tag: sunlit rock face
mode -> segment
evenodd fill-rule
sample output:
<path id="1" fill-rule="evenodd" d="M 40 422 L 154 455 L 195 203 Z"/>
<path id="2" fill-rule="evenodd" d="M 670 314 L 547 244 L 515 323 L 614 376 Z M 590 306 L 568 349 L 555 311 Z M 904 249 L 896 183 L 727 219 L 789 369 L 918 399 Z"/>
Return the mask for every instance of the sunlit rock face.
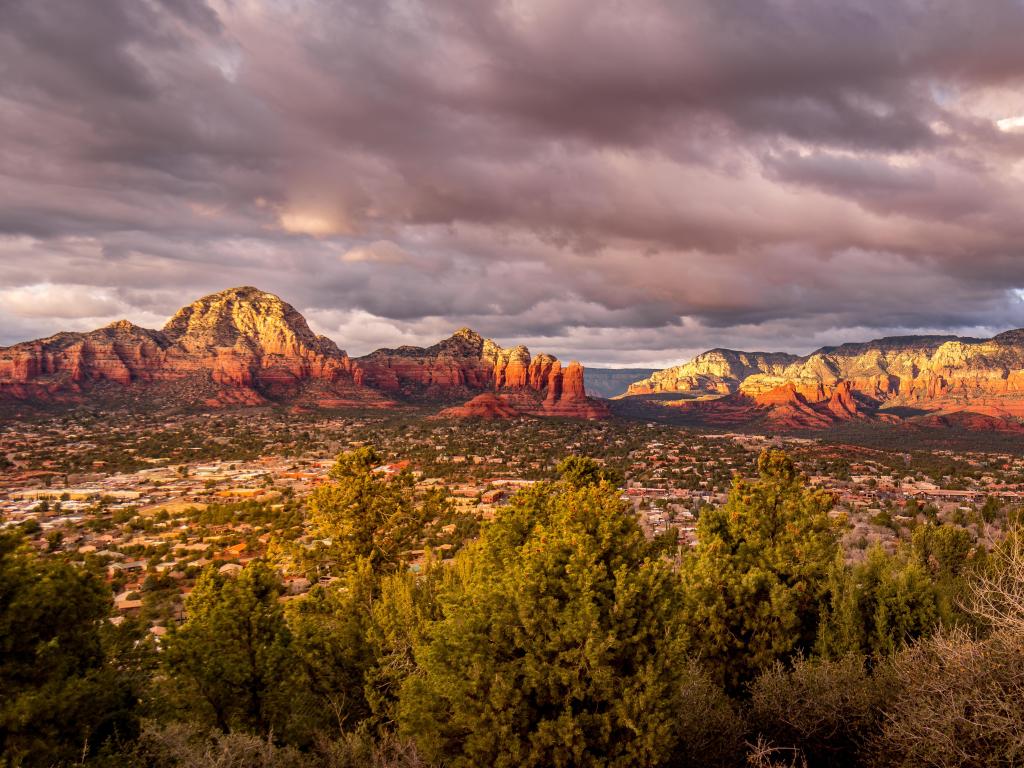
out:
<path id="1" fill-rule="evenodd" d="M 446 339 L 428 348 L 408 347 L 379 350 L 354 361 L 357 379 L 401 397 L 425 400 L 462 400 L 470 398 L 462 410 L 450 410 L 447 415 L 483 415 L 482 408 L 495 411 L 493 418 L 509 417 L 513 415 L 546 415 L 576 418 L 605 418 L 609 413 L 606 405 L 586 396 L 583 367 L 576 361 L 563 368 L 555 357 L 545 354 L 534 356 L 522 345 L 506 349 L 466 327 Z M 481 392 L 494 392 L 501 395 L 503 403 L 514 410 L 514 414 L 499 415 L 493 399 L 478 400 L 474 395 Z"/>
<path id="2" fill-rule="evenodd" d="M 880 418 L 895 420 L 902 414 L 949 414 L 963 411 L 1011 420 L 1024 417 L 1024 330 L 1012 330 L 987 339 L 940 336 L 895 337 L 820 349 L 806 356 L 711 350 L 688 363 L 659 372 L 630 386 L 626 396 L 677 393 L 700 401 L 679 406 L 720 417 L 728 413 L 736 424 L 746 417 L 765 419 L 782 427 L 815 428 L 853 419 Z"/>
<path id="3" fill-rule="evenodd" d="M 524 345 L 505 349 L 465 327 L 432 347 L 384 349 L 354 361 L 332 341 L 313 332 L 301 314 L 277 296 L 252 287 L 237 287 L 206 296 L 180 309 L 160 331 L 144 329 L 123 320 L 89 333 L 65 333 L 0 349 L 0 398 L 10 400 L 78 401 L 120 386 L 148 392 L 152 397 L 211 405 L 257 405 L 269 402 L 297 401 L 322 407 L 391 406 L 396 399 L 418 402 L 456 402 L 484 393 L 501 393 L 507 400 L 482 399 L 471 408 L 477 412 L 492 411 L 497 419 L 520 414 L 597 418 L 607 414 L 606 407 L 586 396 L 581 365 L 573 363 L 564 369 L 552 355 L 532 356 Z"/>
<path id="4" fill-rule="evenodd" d="M 789 365 L 798 360 L 797 356 L 781 353 L 742 352 L 724 349 L 714 349 L 703 353 L 686 364 L 658 371 L 648 378 L 631 384 L 628 389 L 628 394 L 648 394 L 662 392 L 699 392 L 713 394 L 726 394 L 736 391 L 743 380 L 755 374 L 779 374 Z"/>
<path id="5" fill-rule="evenodd" d="M 179 310 L 161 331 L 147 330 L 123 320 L 89 333 L 61 333 L 47 339 L 20 344 L 0 350 L 0 396 L 21 399 L 80 399 L 99 385 L 140 386 L 159 383 L 162 396 L 195 396 L 210 405 L 255 405 L 271 400 L 299 397 L 312 381 L 324 385 L 324 397 L 345 394 L 364 402 L 387 401 L 378 393 L 360 388 L 353 375 L 351 359 L 330 340 L 313 333 L 299 312 L 276 296 L 250 287 L 239 287 L 206 296 Z"/>
<path id="6" fill-rule="evenodd" d="M 525 415 L 504 397 L 495 392 L 485 392 L 473 398 L 464 404 L 443 409 L 438 415 L 439 418 L 454 418 L 458 419 L 471 418 L 490 420 L 504 420 L 516 418 Z"/>
<path id="7" fill-rule="evenodd" d="M 87 333 L 60 333 L 47 338 L 0 349 L 0 395 L 22 399 L 58 399 L 63 395 L 80 391 L 91 383 L 105 381 L 124 385 L 136 381 L 151 381 L 161 377 L 166 351 L 171 344 L 161 333 L 141 328 L 126 321 L 119 321 L 103 328 Z"/>

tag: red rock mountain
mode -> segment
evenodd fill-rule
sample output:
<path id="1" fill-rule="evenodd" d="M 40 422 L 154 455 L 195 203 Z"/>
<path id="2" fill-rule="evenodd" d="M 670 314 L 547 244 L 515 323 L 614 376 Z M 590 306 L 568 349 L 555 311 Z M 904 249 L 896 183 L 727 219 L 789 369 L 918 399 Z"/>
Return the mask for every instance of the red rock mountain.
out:
<path id="1" fill-rule="evenodd" d="M 61 333 L 48 338 L 0 349 L 0 398 L 34 400 L 76 401 L 91 393 L 109 393 L 112 384 L 150 390 L 156 396 L 216 404 L 258 404 L 271 400 L 302 398 L 339 404 L 387 404 L 385 396 L 356 386 L 349 357 L 327 338 L 314 334 L 298 312 L 273 294 L 243 286 L 207 296 L 178 311 L 161 331 L 146 330 L 123 320 L 89 333 Z"/>
<path id="2" fill-rule="evenodd" d="M 740 423 L 759 419 L 773 427 L 798 429 L 817 428 L 855 419 L 901 420 L 970 412 L 1010 423 L 1024 417 L 1024 330 L 1014 330 L 986 339 L 963 338 L 948 336 L 889 337 L 869 342 L 822 348 L 804 357 L 780 353 L 751 353 L 717 349 L 701 354 L 686 364 L 658 372 L 630 386 L 626 397 L 681 395 L 671 406 L 692 412 L 696 417 L 719 423 Z M 930 420 L 932 424 L 966 423 L 963 419 Z"/>
<path id="3" fill-rule="evenodd" d="M 144 329 L 123 320 L 88 333 L 60 333 L 48 338 L 0 349 L 0 400 L 78 402 L 93 396 L 124 396 L 126 390 L 141 397 L 214 405 L 292 402 L 329 407 L 394 405 L 395 399 L 455 401 L 487 391 L 499 392 L 514 401 L 503 409 L 540 415 L 595 417 L 606 413 L 604 406 L 585 396 L 582 368 L 575 362 L 563 370 L 555 358 L 545 355 L 532 356 L 522 345 L 506 350 L 466 329 L 431 347 L 381 350 L 354 361 L 331 340 L 313 333 L 300 313 L 275 295 L 250 287 L 239 287 L 207 296 L 179 310 L 160 331 Z"/>
<path id="4" fill-rule="evenodd" d="M 415 400 L 443 400 L 473 398 L 462 407 L 449 409 L 444 415 L 459 416 L 509 417 L 515 415 L 545 415 L 578 418 L 604 418 L 610 413 L 604 403 L 586 396 L 583 366 L 574 361 L 564 368 L 556 358 L 545 354 L 534 356 L 522 345 L 505 349 L 468 328 L 463 328 L 447 339 L 427 348 L 405 346 L 394 349 L 381 349 L 354 361 L 358 381 L 399 397 Z M 492 397 L 476 398 L 477 393 L 496 394 L 503 402 L 499 408 Z"/>

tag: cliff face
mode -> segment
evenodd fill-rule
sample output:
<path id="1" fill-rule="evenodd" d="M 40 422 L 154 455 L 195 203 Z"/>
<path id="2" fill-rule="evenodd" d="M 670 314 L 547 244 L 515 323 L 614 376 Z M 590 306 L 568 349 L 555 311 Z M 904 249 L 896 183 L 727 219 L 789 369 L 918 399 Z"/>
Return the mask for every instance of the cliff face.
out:
<path id="1" fill-rule="evenodd" d="M 414 399 L 452 399 L 492 386 L 495 375 L 495 345 L 468 328 L 462 328 L 449 338 L 427 348 L 405 346 L 392 349 L 381 349 L 354 361 L 355 376 L 360 383 Z"/>
<path id="2" fill-rule="evenodd" d="M 797 356 L 784 353 L 743 352 L 724 349 L 713 349 L 699 355 L 688 363 L 656 372 L 649 377 L 629 385 L 627 391 L 629 395 L 669 392 L 687 392 L 724 395 L 736 391 L 743 380 L 754 374 L 777 374 L 798 360 Z"/>
<path id="3" fill-rule="evenodd" d="M 531 355 L 528 349 L 521 345 L 506 349 L 464 327 L 447 339 L 427 348 L 405 346 L 394 349 L 381 349 L 354 361 L 355 375 L 358 381 L 412 400 L 471 400 L 460 408 L 448 409 L 447 415 L 483 416 L 491 418 L 506 418 L 516 415 L 547 415 L 580 418 L 602 418 L 608 415 L 607 406 L 586 396 L 583 367 L 574 361 L 564 368 L 556 358 L 545 354 Z M 494 393 L 501 398 L 500 408 L 493 398 L 473 397 L 481 393 Z"/>
<path id="4" fill-rule="evenodd" d="M 293 398 L 306 382 L 315 381 L 336 384 L 355 385 L 351 361 L 331 340 L 313 333 L 300 313 L 276 296 L 251 287 L 242 287 L 207 296 L 178 311 L 164 327 L 163 334 L 171 343 L 166 354 L 166 368 L 176 374 L 195 371 L 207 373 L 214 382 L 223 386 L 253 390 L 271 399 Z"/>
<path id="5" fill-rule="evenodd" d="M 330 407 L 395 405 L 394 398 L 416 401 L 463 400 L 487 392 L 500 393 L 504 400 L 490 409 L 499 415 L 522 414 L 595 418 L 608 414 L 604 405 L 585 396 L 582 367 L 574 362 L 564 369 L 556 359 L 546 354 L 533 357 L 524 345 L 505 349 L 466 328 L 429 348 L 407 347 L 381 350 L 354 361 L 332 341 L 313 332 L 299 312 L 276 296 L 251 287 L 239 287 L 206 296 L 179 310 L 160 331 L 144 329 L 123 320 L 89 333 L 61 333 L 45 339 L 0 348 L 0 400 L 79 402 L 96 393 L 115 392 L 111 387 L 126 387 L 149 398 L 212 405 L 254 405 L 269 402 L 293 402 Z M 483 400 L 476 409 L 489 407 Z"/>
<path id="6" fill-rule="evenodd" d="M 726 395 L 717 402 L 689 406 L 697 410 L 739 413 L 740 408 L 755 408 L 760 415 L 794 428 L 822 426 L 844 420 L 866 418 L 894 418 L 895 408 L 931 413 L 975 412 L 999 418 L 1024 417 L 1024 330 L 1002 333 L 989 340 L 946 336 L 894 337 L 867 342 L 822 348 L 806 356 L 712 350 L 686 364 L 660 372 L 631 386 L 628 395 L 675 392 L 694 397 L 712 393 Z"/>
<path id="7" fill-rule="evenodd" d="M 194 398 L 211 404 L 251 404 L 298 397 L 315 381 L 322 396 L 337 401 L 384 402 L 377 392 L 360 391 L 355 383 L 350 358 L 331 341 L 313 334 L 299 312 L 276 296 L 244 286 L 207 296 L 178 311 L 161 332 L 140 328 L 124 320 L 90 333 L 64 333 L 45 339 L 0 349 L 0 396 L 22 399 L 76 400 L 106 382 L 130 387 L 150 385 L 164 397 Z"/>
<path id="8" fill-rule="evenodd" d="M 107 381 L 122 384 L 138 381 L 152 381 L 160 376 L 165 352 L 170 343 L 161 333 L 141 328 L 126 321 L 120 321 L 89 333 L 60 333 L 47 338 L 0 349 L 0 397 L 53 400 L 69 393 L 75 393 L 95 382 Z"/>

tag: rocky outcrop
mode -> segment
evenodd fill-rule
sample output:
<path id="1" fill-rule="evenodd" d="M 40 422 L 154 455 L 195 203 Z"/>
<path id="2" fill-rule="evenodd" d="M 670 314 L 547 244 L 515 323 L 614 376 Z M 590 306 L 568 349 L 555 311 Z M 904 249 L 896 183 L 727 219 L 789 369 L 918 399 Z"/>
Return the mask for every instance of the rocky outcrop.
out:
<path id="1" fill-rule="evenodd" d="M 152 381 L 161 375 L 164 355 L 170 343 L 161 333 L 141 328 L 126 321 L 119 321 L 100 329 L 86 333 L 60 333 L 47 338 L 0 349 L 0 397 L 20 399 L 60 400 L 81 392 L 96 382 L 110 382 L 123 385 L 136 381 Z"/>
<path id="2" fill-rule="evenodd" d="M 354 374 L 360 383 L 408 398 L 425 400 L 452 399 L 467 396 L 473 392 L 493 387 L 497 360 L 497 346 L 470 329 L 464 328 L 455 332 L 451 337 L 427 348 L 406 346 L 390 349 L 381 349 L 354 361 Z"/>
<path id="3" fill-rule="evenodd" d="M 275 295 L 248 286 L 208 295 L 179 310 L 159 332 L 121 321 L 88 333 L 61 333 L 46 339 L 0 348 L 0 400 L 79 402 L 87 397 L 130 388 L 144 399 L 222 406 L 290 402 L 298 407 L 394 406 L 395 400 L 455 402 L 486 393 L 500 393 L 505 400 L 482 399 L 466 406 L 472 412 L 493 411 L 493 417 L 507 417 L 509 413 L 595 418 L 608 414 L 605 405 L 586 396 L 581 365 L 572 363 L 564 369 L 556 358 L 543 354 L 533 357 L 524 345 L 504 349 L 466 327 L 429 348 L 407 347 L 380 350 L 354 361 L 330 339 L 314 333 L 298 311 Z"/>
<path id="4" fill-rule="evenodd" d="M 318 396 L 371 404 L 388 402 L 378 392 L 358 386 L 353 375 L 351 359 L 330 340 L 312 333 L 302 315 L 275 295 L 243 286 L 207 296 L 178 311 L 161 331 L 144 329 L 123 320 L 89 333 L 61 333 L 49 338 L 0 349 L 0 397 L 23 399 L 75 400 L 108 383 L 139 388 L 154 384 L 152 391 L 161 398 L 196 399 L 208 405 L 253 405 L 271 401 L 301 398 L 311 382 L 319 383 Z"/>
<path id="5" fill-rule="evenodd" d="M 478 395 L 464 404 L 444 409 L 437 414 L 438 418 L 475 418 L 489 420 L 505 420 L 519 417 L 523 415 L 521 412 L 500 395 L 494 392 L 487 392 Z"/>
<path id="6" fill-rule="evenodd" d="M 214 382 L 225 387 L 250 390 L 273 400 L 292 398 L 298 395 L 304 384 L 313 380 L 354 386 L 351 360 L 333 341 L 313 333 L 300 313 L 276 296 L 250 287 L 226 290 L 203 298 L 176 312 L 161 332 L 170 343 L 166 353 L 166 369 L 176 374 L 192 371 L 208 373 Z"/>
<path id="7" fill-rule="evenodd" d="M 406 346 L 393 349 L 381 349 L 354 361 L 355 375 L 359 381 L 411 400 L 428 402 L 437 401 L 470 400 L 461 406 L 444 412 L 452 417 L 462 413 L 478 415 L 481 408 L 494 410 L 495 401 L 491 399 L 477 400 L 476 395 L 485 391 L 501 394 L 503 403 L 518 415 L 541 415 L 591 419 L 606 417 L 609 413 L 605 404 L 586 396 L 583 367 L 575 361 L 564 368 L 555 357 L 545 354 L 531 355 L 527 347 L 520 345 L 506 349 L 466 327 L 447 339 L 427 348 Z"/>
<path id="8" fill-rule="evenodd" d="M 724 401 L 716 405 L 675 403 L 701 412 L 738 413 L 735 396 L 741 396 L 751 409 L 747 415 L 798 428 L 812 428 L 855 419 L 877 418 L 896 419 L 898 414 L 949 414 L 963 411 L 986 414 L 998 419 L 1024 417 L 1024 331 L 1016 330 L 985 339 L 932 336 L 891 337 L 868 342 L 822 348 L 806 356 L 712 350 L 683 365 L 660 372 L 630 386 L 627 396 L 672 392 L 694 399 L 718 394 Z"/>
<path id="9" fill-rule="evenodd" d="M 699 355 L 688 363 L 656 372 L 649 377 L 629 385 L 626 395 L 652 394 L 666 392 L 693 392 L 722 395 L 737 391 L 741 382 L 755 374 L 778 374 L 800 358 L 786 353 L 743 352 L 725 349 L 713 349 Z"/>

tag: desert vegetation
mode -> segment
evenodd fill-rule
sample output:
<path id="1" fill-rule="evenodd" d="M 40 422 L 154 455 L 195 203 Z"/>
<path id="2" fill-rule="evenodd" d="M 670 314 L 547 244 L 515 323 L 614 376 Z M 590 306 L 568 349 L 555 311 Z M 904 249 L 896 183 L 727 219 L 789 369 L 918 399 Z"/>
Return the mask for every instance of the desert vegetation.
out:
<path id="1" fill-rule="evenodd" d="M 90 570 L 40 555 L 12 530 L 0 538 L 0 741 L 3 765 L 311 766 L 810 766 L 1013 765 L 1024 757 L 1024 544 L 1016 529 L 989 552 L 949 525 L 922 526 L 892 554 L 876 548 L 855 564 L 841 557 L 842 523 L 828 514 L 833 502 L 824 490 L 809 487 L 787 453 L 771 449 L 760 454 L 756 476 L 734 480 L 727 503 L 700 515 L 697 546 L 679 558 L 663 539 L 644 536 L 631 509 L 620 498 L 615 472 L 583 457 L 562 462 L 559 479 L 526 487 L 444 561 L 430 553 L 413 568 L 408 557 L 422 526 L 442 513 L 443 497 L 415 494 L 408 478 L 372 472 L 379 459 L 369 447 L 342 455 L 330 477 L 305 506 L 320 545 L 306 552 L 327 575 L 304 596 L 288 597 L 270 555 L 231 572 L 206 569 L 187 598 L 183 620 L 159 638 L 134 621 L 110 624 L 109 589 Z"/>

